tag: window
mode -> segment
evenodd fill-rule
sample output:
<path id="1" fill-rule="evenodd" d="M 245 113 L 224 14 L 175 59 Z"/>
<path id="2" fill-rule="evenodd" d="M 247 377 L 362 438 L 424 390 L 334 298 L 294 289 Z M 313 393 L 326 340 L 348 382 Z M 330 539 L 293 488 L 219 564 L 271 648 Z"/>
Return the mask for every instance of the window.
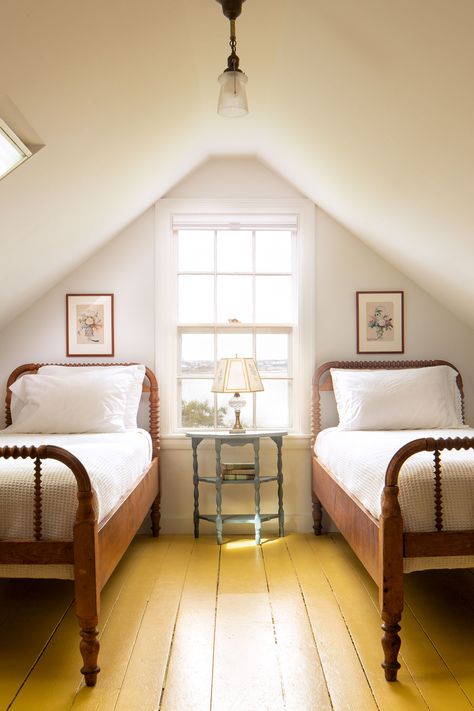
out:
<path id="1" fill-rule="evenodd" d="M 266 223 L 237 225 L 233 222 L 215 227 L 174 227 L 177 252 L 178 367 L 177 372 L 178 428 L 201 427 L 230 427 L 235 413 L 228 406 L 229 395 L 210 393 L 217 361 L 221 358 L 237 355 L 256 359 L 264 388 L 262 393 L 244 395 L 247 404 L 242 414 L 248 426 L 254 428 L 291 428 L 292 349 L 295 320 L 294 260 L 296 223 L 284 226 L 274 225 L 270 214 Z"/>
<path id="2" fill-rule="evenodd" d="M 31 156 L 31 152 L 21 141 L 7 125 L 5 122 L 0 119 L 0 179 L 9 173 L 21 163 Z"/>
<path id="3" fill-rule="evenodd" d="M 234 413 L 228 405 L 229 395 L 211 392 L 216 365 L 220 358 L 238 356 L 256 358 L 264 388 L 263 392 L 241 395 L 247 403 L 241 414 L 245 427 L 259 429 L 284 428 L 295 434 L 309 433 L 310 385 L 314 362 L 313 329 L 314 299 L 314 206 L 306 200 L 207 200 L 163 199 L 156 204 L 157 321 L 156 338 L 156 368 L 160 378 L 161 425 L 164 436 L 183 433 L 186 429 L 204 427 L 226 429 L 233 424 Z"/>

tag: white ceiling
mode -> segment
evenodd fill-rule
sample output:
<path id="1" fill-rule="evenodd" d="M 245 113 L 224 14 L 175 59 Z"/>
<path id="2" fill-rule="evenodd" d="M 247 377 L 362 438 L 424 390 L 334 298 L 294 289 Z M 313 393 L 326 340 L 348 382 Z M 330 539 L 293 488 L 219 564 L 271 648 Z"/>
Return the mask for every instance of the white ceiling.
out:
<path id="1" fill-rule="evenodd" d="M 217 75 L 226 67 L 228 23 L 214 0 L 0 0 L 0 114 L 27 142 L 45 145 L 35 156 L 0 182 L 0 234 L 3 262 L 0 290 L 0 329 L 209 155 L 256 154 L 474 328 L 474 129 L 474 2 L 464 0 L 246 0 L 236 28 L 241 66 L 248 74 L 249 117 L 226 120 L 216 115 Z"/>

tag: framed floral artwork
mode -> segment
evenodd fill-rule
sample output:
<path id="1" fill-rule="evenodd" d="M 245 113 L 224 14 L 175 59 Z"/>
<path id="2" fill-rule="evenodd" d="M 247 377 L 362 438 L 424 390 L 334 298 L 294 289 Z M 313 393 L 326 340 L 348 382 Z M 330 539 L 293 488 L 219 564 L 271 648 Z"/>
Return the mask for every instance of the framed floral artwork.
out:
<path id="1" fill-rule="evenodd" d="M 98 357 L 114 355 L 114 294 L 66 294 L 66 308 L 67 356 L 89 356 Z"/>
<path id="2" fill-rule="evenodd" d="M 394 353 L 404 353 L 404 295 L 402 291 L 369 291 L 356 293 L 357 309 L 357 353 L 363 354 Z"/>

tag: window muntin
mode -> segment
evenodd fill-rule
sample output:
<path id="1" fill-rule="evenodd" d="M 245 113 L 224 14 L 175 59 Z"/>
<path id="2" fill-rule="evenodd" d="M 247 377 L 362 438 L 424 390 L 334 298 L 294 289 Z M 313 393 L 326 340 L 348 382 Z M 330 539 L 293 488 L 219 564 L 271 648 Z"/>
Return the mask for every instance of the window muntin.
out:
<path id="1" fill-rule="evenodd" d="M 265 390 L 261 393 L 242 395 L 247 402 L 242 416 L 248 427 L 264 428 L 275 427 L 291 427 L 292 377 L 292 354 L 295 319 L 295 276 L 294 271 L 296 230 L 285 227 L 263 229 L 262 225 L 254 229 L 238 229 L 233 225 L 226 230 L 221 227 L 213 230 L 188 228 L 175 230 L 178 256 L 178 428 L 225 427 L 232 425 L 234 412 L 228 407 L 228 396 L 211 393 L 215 365 L 220 358 L 237 355 L 256 358 Z M 206 255 L 194 258 L 198 243 L 205 249 Z M 213 232 L 213 250 L 209 237 Z"/>

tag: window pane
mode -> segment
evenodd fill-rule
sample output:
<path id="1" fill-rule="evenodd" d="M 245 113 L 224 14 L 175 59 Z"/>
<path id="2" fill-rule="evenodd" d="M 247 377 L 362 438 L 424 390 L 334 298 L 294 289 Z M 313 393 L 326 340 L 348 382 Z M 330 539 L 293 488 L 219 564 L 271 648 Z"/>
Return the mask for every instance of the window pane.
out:
<path id="1" fill-rule="evenodd" d="M 270 374 L 283 374 L 288 375 L 288 334 L 257 334 L 256 341 L 257 366 L 261 374 L 265 373 Z"/>
<path id="2" fill-rule="evenodd" d="M 217 394 L 218 420 L 218 426 L 221 427 L 231 428 L 233 426 L 235 419 L 235 414 L 233 409 L 229 405 L 229 400 L 232 396 L 228 394 Z"/>
<path id="3" fill-rule="evenodd" d="M 291 231 L 256 231 L 256 272 L 292 272 Z"/>
<path id="4" fill-rule="evenodd" d="M 228 323 L 234 320 L 246 323 L 253 321 L 252 306 L 252 277 L 248 276 L 217 276 L 217 321 L 220 323 Z"/>
<path id="5" fill-rule="evenodd" d="M 262 323 L 288 323 L 292 322 L 292 307 L 291 276 L 258 276 L 256 279 L 256 321 Z"/>
<path id="6" fill-rule="evenodd" d="M 256 413 L 257 427 L 264 428 L 288 428 L 290 424 L 289 421 L 289 391 L 290 385 L 288 381 L 280 380 L 263 380 L 264 391 L 256 394 Z"/>
<path id="7" fill-rule="evenodd" d="M 214 271 L 214 230 L 178 230 L 178 271 Z"/>
<path id="8" fill-rule="evenodd" d="M 217 334 L 217 359 L 239 356 L 240 357 L 253 357 L 252 346 L 252 334 L 247 334 L 234 333 L 232 334 Z"/>
<path id="9" fill-rule="evenodd" d="M 248 272 L 252 271 L 252 235 L 251 231 L 231 230 L 217 231 L 217 272 Z"/>
<path id="10" fill-rule="evenodd" d="M 212 380 L 193 380 L 181 380 L 181 419 L 183 427 L 214 427 L 214 398 L 211 392 Z"/>
<path id="11" fill-rule="evenodd" d="M 202 322 L 206 323 L 213 322 L 214 318 L 214 276 L 191 276 L 183 275 L 178 277 L 178 321 L 181 323 L 197 323 Z"/>
<path id="12" fill-rule="evenodd" d="M 214 375 L 214 339 L 212 334 L 202 334 L 182 334 L 181 341 L 181 373 L 188 375 L 207 374 Z"/>

